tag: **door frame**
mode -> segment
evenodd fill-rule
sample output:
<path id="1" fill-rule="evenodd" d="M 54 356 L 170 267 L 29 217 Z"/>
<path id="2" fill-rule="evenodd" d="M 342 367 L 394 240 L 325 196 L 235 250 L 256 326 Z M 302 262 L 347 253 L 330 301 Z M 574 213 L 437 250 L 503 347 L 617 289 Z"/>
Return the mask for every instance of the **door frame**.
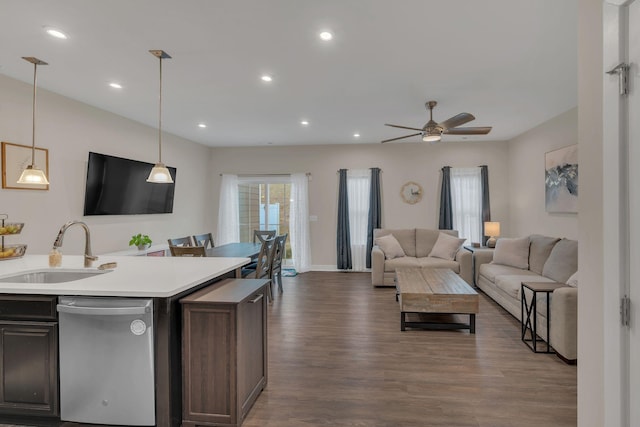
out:
<path id="1" fill-rule="evenodd" d="M 629 295 L 629 246 L 628 171 L 627 98 L 619 94 L 618 76 L 603 74 L 603 188 L 607 190 L 603 192 L 603 269 L 604 335 L 603 339 L 604 371 L 604 411 L 605 425 L 626 427 L 630 425 L 630 400 L 629 329 L 621 324 L 620 309 L 620 302 L 625 295 Z M 603 0 L 603 72 L 609 71 L 622 62 L 627 62 L 627 7 L 636 0 Z"/>

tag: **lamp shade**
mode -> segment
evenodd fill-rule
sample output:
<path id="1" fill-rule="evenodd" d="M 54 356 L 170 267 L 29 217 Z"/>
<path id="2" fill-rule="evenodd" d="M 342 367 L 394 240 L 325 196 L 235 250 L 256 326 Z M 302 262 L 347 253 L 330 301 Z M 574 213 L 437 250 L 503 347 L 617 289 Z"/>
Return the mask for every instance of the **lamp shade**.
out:
<path id="1" fill-rule="evenodd" d="M 157 163 L 152 169 L 146 181 L 152 183 L 172 183 L 174 182 L 168 169 L 163 163 Z"/>
<path id="2" fill-rule="evenodd" d="M 49 185 L 49 182 L 44 172 L 32 165 L 28 165 L 23 171 L 17 183 L 20 184 L 40 184 Z"/>
<path id="3" fill-rule="evenodd" d="M 487 236 L 493 237 L 497 237 L 500 236 L 500 222 L 484 222 L 484 228 L 486 237 Z"/>

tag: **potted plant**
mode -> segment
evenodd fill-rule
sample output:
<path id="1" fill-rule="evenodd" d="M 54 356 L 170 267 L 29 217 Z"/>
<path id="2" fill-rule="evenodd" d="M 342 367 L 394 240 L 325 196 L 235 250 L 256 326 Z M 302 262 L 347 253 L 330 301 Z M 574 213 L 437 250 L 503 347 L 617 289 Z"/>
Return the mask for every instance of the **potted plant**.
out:
<path id="1" fill-rule="evenodd" d="M 152 242 L 148 235 L 143 235 L 140 233 L 136 234 L 138 235 L 133 235 L 129 243 L 129 247 L 133 245 L 137 246 L 139 250 L 144 250 L 150 247 Z"/>

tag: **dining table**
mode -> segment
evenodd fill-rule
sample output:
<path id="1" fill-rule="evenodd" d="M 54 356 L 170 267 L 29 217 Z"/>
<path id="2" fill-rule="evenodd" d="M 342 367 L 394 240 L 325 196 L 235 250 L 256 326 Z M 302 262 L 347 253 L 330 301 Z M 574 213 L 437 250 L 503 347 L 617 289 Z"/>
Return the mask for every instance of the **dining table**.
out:
<path id="1" fill-rule="evenodd" d="M 253 259 L 257 258 L 260 252 L 262 244 L 261 243 L 245 242 L 234 242 L 206 249 L 206 257 L 233 257 L 248 258 Z M 241 268 L 236 269 L 236 277 L 241 277 Z"/>

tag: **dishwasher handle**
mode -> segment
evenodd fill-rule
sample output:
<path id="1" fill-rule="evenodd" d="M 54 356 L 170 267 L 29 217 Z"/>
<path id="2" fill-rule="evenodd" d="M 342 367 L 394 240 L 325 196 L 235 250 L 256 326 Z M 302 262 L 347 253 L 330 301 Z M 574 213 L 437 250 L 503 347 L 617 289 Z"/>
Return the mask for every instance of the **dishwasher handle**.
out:
<path id="1" fill-rule="evenodd" d="M 130 315 L 143 315 L 150 312 L 149 307 L 97 307 L 75 306 L 57 304 L 57 311 L 60 312 L 79 315 L 98 315 L 107 316 Z"/>

